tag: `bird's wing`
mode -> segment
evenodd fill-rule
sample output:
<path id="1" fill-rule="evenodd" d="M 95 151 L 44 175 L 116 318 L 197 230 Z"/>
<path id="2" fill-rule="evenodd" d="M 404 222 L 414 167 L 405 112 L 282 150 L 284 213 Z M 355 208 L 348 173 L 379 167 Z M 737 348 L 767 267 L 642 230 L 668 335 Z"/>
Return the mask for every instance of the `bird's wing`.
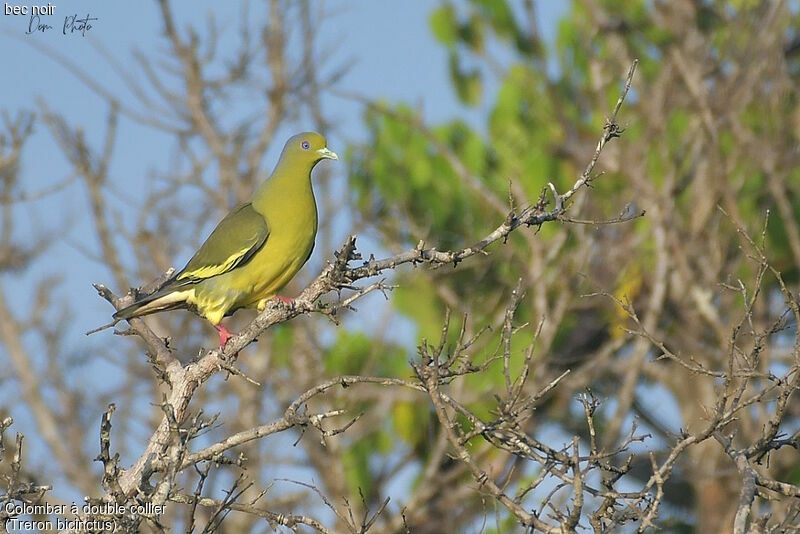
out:
<path id="1" fill-rule="evenodd" d="M 176 282 L 190 283 L 226 273 L 250 260 L 255 253 L 263 246 L 269 235 L 269 227 L 264 217 L 254 209 L 250 202 L 236 207 L 221 221 L 180 273 L 175 278 Z"/>

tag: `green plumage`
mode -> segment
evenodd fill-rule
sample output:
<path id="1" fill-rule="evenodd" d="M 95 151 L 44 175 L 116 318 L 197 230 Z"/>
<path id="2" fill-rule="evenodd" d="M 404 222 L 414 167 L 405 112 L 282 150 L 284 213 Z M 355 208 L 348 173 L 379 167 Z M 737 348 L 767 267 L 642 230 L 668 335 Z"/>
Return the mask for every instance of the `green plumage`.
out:
<path id="1" fill-rule="evenodd" d="M 317 227 L 317 210 L 310 177 L 313 167 L 322 159 L 338 159 L 336 154 L 327 149 L 325 137 L 309 131 L 289 138 L 271 177 L 259 187 L 249 202 L 236 207 L 221 221 L 184 268 L 159 290 L 114 314 L 114 320 L 128 319 L 164 310 L 193 306 L 214 325 L 218 325 L 223 317 L 243 307 L 263 309 L 267 302 L 293 278 L 312 253 Z"/>

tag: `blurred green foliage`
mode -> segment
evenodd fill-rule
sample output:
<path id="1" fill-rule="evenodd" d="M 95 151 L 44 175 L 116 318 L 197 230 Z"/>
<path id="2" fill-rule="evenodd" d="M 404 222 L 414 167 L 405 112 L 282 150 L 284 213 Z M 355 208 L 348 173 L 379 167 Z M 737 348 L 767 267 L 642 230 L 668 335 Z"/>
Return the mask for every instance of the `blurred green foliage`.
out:
<path id="1" fill-rule="evenodd" d="M 735 122 L 740 121 L 759 135 L 779 139 L 788 147 L 798 144 L 789 118 L 798 111 L 796 89 L 782 88 L 784 99 L 753 98 L 738 105 L 733 119 L 719 122 L 708 143 L 710 167 L 701 167 L 687 140 L 702 123 L 691 99 L 683 94 L 658 95 L 661 118 L 653 123 L 647 89 L 664 77 L 664 63 L 679 42 L 684 28 L 660 24 L 650 1 L 604 0 L 597 2 L 608 16 L 599 27 L 587 4 L 576 0 L 560 23 L 553 47 L 549 50 L 514 3 L 502 0 L 470 0 L 463 2 L 444 1 L 430 14 L 430 30 L 448 54 L 448 68 L 456 99 L 488 111 L 483 124 L 475 126 L 457 118 L 439 125 L 426 125 L 420 112 L 405 105 L 379 104 L 365 112 L 368 142 L 349 148 L 348 173 L 353 201 L 363 221 L 369 221 L 389 249 L 408 249 L 421 240 L 440 249 L 464 248 L 502 223 L 504 216 L 486 196 L 508 206 L 509 181 L 532 203 L 550 181 L 561 191 L 570 188 L 588 161 L 605 120 L 619 96 L 620 83 L 632 58 L 640 59 L 636 83 L 621 117 L 625 133 L 619 149 L 637 154 L 636 169 L 611 170 L 595 183 L 584 211 L 595 218 L 613 217 L 630 201 L 648 193 L 671 204 L 666 208 L 688 242 L 715 241 L 723 248 L 740 246 L 735 226 L 717 212 L 716 204 L 737 210 L 736 218 L 751 231 L 759 229 L 765 210 L 775 206 L 757 162 L 747 153 Z M 648 292 L 654 267 L 651 220 L 646 218 L 604 230 L 622 244 L 618 255 L 593 261 L 573 254 L 579 246 L 574 227 L 546 225 L 534 236 L 548 258 L 544 276 L 568 285 L 575 294 L 546 354 L 536 358 L 579 357 L 604 339 L 621 337 L 628 322 L 627 313 L 599 298 L 590 302 L 579 296 L 598 287 L 633 303 Z M 514 234 L 507 244 L 492 245 L 489 258 L 469 259 L 456 270 L 446 267 L 435 270 L 410 269 L 394 273 L 399 287 L 392 293 L 391 306 L 415 325 L 419 340 L 438 341 L 445 309 L 470 310 L 471 325 L 497 324 L 516 280 L 531 275 L 531 237 Z M 402 449 L 417 450 L 420 463 L 431 440 L 429 404 L 422 398 L 417 402 L 406 400 L 395 402 L 390 424 L 375 429 L 352 449 L 352 489 L 370 487 L 370 453 L 402 444 Z M 730 21 L 756 16 L 760 1 L 704 2 L 696 6 L 691 22 L 712 44 L 711 59 L 741 54 L 751 40 Z M 376 361 L 369 356 L 376 339 L 342 332 L 324 358 L 328 373 L 359 373 Z M 476 413 L 488 416 L 498 405 L 489 392 L 503 388 L 502 364 L 467 379 Z M 782 219 L 773 215 L 768 226 L 767 246 L 776 265 L 790 281 L 798 277 Z M 369 373 L 408 374 L 407 361 L 415 355 L 397 346 L 382 346 L 379 360 L 387 366 Z M 499 332 L 487 333 L 474 352 L 477 364 L 498 352 Z M 514 338 L 515 377 L 525 348 L 533 339 L 533 326 L 521 330 Z M 514 322 L 537 324 L 529 293 Z M 718 277 L 752 275 L 754 265 L 740 261 Z M 627 172 L 645 174 L 647 185 L 664 196 L 633 188 Z M 796 187 L 786 190 L 794 217 L 800 219 L 800 202 Z M 728 67 L 722 58 L 717 65 L 709 65 L 708 76 L 722 75 Z M 785 179 L 797 185 L 800 171 L 792 170 Z M 453 345 L 460 324 L 454 324 L 448 341 Z M 689 258 L 689 266 L 701 268 L 702 258 Z M 618 383 L 597 384 L 613 394 Z M 725 160 L 726 172 L 720 175 L 714 167 Z M 725 188 L 735 192 L 732 199 L 725 197 Z M 559 414 L 566 427 L 570 416 Z"/>

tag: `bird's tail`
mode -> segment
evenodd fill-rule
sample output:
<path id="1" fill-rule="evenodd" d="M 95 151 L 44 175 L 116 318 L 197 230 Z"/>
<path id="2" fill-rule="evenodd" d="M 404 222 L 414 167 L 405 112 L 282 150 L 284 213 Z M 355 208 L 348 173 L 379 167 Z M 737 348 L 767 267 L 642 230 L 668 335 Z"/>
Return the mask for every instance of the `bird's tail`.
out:
<path id="1" fill-rule="evenodd" d="M 113 314 L 113 321 L 107 324 L 89 331 L 85 334 L 88 335 L 113 327 L 120 321 L 140 317 L 165 310 L 174 309 L 186 306 L 186 300 L 193 291 L 193 289 L 176 290 L 173 288 L 164 288 L 137 301 Z"/>
<path id="2" fill-rule="evenodd" d="M 116 312 L 113 316 L 116 321 L 139 317 L 166 310 L 173 309 L 185 306 L 186 300 L 189 295 L 193 290 L 175 290 L 170 288 L 166 288 L 145 297 L 138 301 Z"/>

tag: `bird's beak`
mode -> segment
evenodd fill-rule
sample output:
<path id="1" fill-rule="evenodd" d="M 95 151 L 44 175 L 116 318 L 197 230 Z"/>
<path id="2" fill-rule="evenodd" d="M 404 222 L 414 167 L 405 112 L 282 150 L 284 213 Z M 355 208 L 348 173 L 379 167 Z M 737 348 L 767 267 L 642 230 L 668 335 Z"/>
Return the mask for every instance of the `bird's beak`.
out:
<path id="1" fill-rule="evenodd" d="M 322 148 L 318 150 L 317 151 L 318 155 L 323 159 L 330 159 L 337 160 L 339 159 L 337 154 L 327 148 Z"/>

